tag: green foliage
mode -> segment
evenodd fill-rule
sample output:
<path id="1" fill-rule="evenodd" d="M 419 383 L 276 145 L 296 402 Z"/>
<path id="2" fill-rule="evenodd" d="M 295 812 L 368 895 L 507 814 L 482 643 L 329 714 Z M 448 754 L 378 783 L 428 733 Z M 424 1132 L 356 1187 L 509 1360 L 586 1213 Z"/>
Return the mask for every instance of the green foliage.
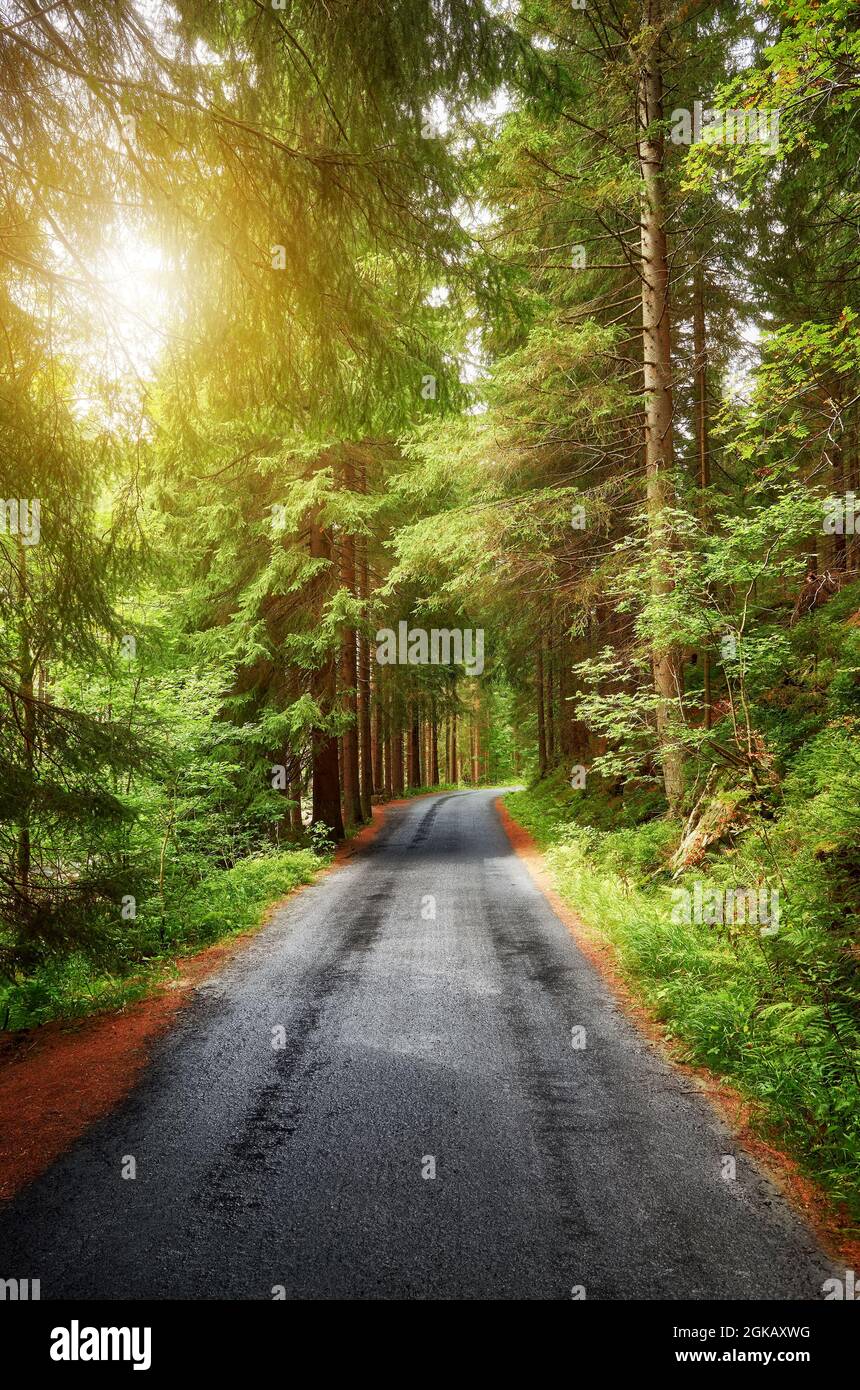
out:
<path id="1" fill-rule="evenodd" d="M 131 933 L 116 934 L 111 955 L 102 950 L 98 958 L 83 952 L 52 954 L 39 967 L 0 986 L 0 1024 L 4 1028 L 30 1028 L 56 1017 L 73 1018 L 98 1010 L 120 1008 L 147 993 L 174 968 L 176 958 L 257 926 L 264 911 L 299 885 L 310 882 L 319 866 L 318 854 L 307 849 L 243 858 L 232 869 L 210 872 L 189 891 L 175 890 L 162 905 L 142 912 Z"/>
<path id="2" fill-rule="evenodd" d="M 672 879 L 669 862 L 680 841 L 681 825 L 655 816 L 658 808 L 641 797 L 625 814 L 637 823 L 619 827 L 618 805 L 600 787 L 577 793 L 552 780 L 506 798 L 511 812 L 541 843 L 558 888 L 594 931 L 612 943 L 626 975 L 688 1057 L 728 1078 L 755 1103 L 758 1129 L 767 1139 L 788 1147 L 854 1221 L 860 1221 L 857 1148 L 860 1135 L 860 1031 L 856 928 L 860 907 L 860 823 L 856 812 L 860 783 L 855 740 L 832 729 L 804 749 L 786 783 L 785 806 L 776 823 L 753 818 L 729 849 L 715 846 L 701 865 Z M 764 939 L 755 923 L 677 921 L 673 916 L 672 887 L 693 891 L 697 882 L 706 891 L 756 883 L 779 887 L 779 932 Z"/>

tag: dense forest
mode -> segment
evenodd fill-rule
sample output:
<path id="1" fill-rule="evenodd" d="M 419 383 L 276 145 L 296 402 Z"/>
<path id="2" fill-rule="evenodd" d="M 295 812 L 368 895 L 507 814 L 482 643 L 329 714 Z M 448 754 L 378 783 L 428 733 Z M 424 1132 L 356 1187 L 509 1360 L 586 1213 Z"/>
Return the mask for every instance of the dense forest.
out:
<path id="1" fill-rule="evenodd" d="M 558 882 L 691 1058 L 732 1079 L 750 1099 L 760 1132 L 784 1144 L 855 1218 L 860 1111 L 860 542 L 855 532 L 860 496 L 860 12 L 854 0 L 359 0 L 80 0 L 0 0 L 0 321 L 0 1027 L 13 1029 L 129 1000 L 178 956 L 252 924 L 387 800 L 434 787 L 521 786 L 507 805 L 545 848 Z"/>

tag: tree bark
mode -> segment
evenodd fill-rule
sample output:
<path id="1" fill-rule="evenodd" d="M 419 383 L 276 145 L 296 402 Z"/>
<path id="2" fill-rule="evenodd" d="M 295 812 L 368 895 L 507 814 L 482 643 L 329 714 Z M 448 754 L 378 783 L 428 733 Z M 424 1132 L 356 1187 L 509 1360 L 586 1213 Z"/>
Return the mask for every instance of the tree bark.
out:
<path id="1" fill-rule="evenodd" d="M 357 825 L 363 823 L 359 779 L 358 708 L 357 694 L 358 680 L 356 634 L 355 629 L 349 627 L 343 630 L 341 645 L 340 675 L 342 688 L 341 697 L 351 722 L 342 735 L 343 761 L 342 771 L 343 783 L 343 813 L 346 824 Z M 344 534 L 341 541 L 341 582 L 352 596 L 356 596 L 355 548 L 353 537 Z"/>
<path id="2" fill-rule="evenodd" d="M 404 792 L 403 740 L 402 731 L 397 721 L 397 726 L 391 733 L 390 740 L 392 775 L 392 790 L 395 797 L 402 797 Z"/>
<path id="3" fill-rule="evenodd" d="M 385 786 L 383 769 L 384 751 L 384 743 L 382 709 L 382 696 L 378 668 L 373 678 L 372 691 L 372 774 L 374 795 L 382 792 Z"/>
<path id="4" fill-rule="evenodd" d="M 389 748 L 392 776 L 392 792 L 395 797 L 402 797 L 404 793 L 403 719 L 402 699 L 399 691 L 395 688 L 391 692 L 388 706 L 389 724 Z"/>
<path id="5" fill-rule="evenodd" d="M 372 810 L 372 796 L 379 787 L 379 779 L 375 778 L 371 706 L 371 659 L 370 644 L 364 632 L 358 634 L 358 713 L 360 760 L 360 802 L 362 818 L 366 821 L 370 821 Z M 363 601 L 363 616 L 367 621 L 371 595 L 370 588 L 367 537 L 362 537 L 357 544 L 358 562 L 358 591 Z M 367 489 L 366 468 L 362 465 L 359 475 L 360 490 L 365 493 Z"/>
<path id="6" fill-rule="evenodd" d="M 545 672 L 546 694 L 546 749 L 547 761 L 549 768 L 554 767 L 556 751 L 554 697 L 554 655 L 551 631 L 544 666 Z"/>
<path id="7" fill-rule="evenodd" d="M 545 777 L 547 772 L 547 752 L 545 722 L 545 704 L 543 644 L 542 638 L 537 647 L 535 684 L 536 688 L 539 778 Z"/>
<path id="8" fill-rule="evenodd" d="M 24 899 L 29 898 L 31 861 L 31 838 L 30 805 L 34 793 L 36 726 L 36 715 L 34 697 L 34 662 L 31 648 L 29 622 L 29 601 L 26 548 L 19 535 L 16 545 L 19 599 L 19 632 L 18 636 L 19 684 L 22 707 L 22 730 L 25 773 L 27 781 L 18 829 L 16 857 L 18 888 Z"/>
<path id="9" fill-rule="evenodd" d="M 393 796 L 393 775 L 391 719 L 392 709 L 390 692 L 386 691 L 385 712 L 384 722 L 380 724 L 379 756 L 384 759 L 384 784 L 386 798 L 390 800 Z M 382 697 L 383 686 L 379 694 L 380 701 Z"/>
<path id="10" fill-rule="evenodd" d="M 637 112 L 638 159 L 642 183 L 640 237 L 646 492 L 651 562 L 651 595 L 657 600 L 672 591 L 666 514 L 673 500 L 674 447 L 669 300 L 669 267 L 665 220 L 663 169 L 664 165 L 663 112 L 663 81 L 661 51 L 664 0 L 643 0 L 642 15 L 647 44 L 640 54 Z M 669 813 L 676 814 L 684 796 L 683 755 L 675 736 L 681 691 L 681 664 L 677 647 L 654 645 L 652 652 L 653 679 L 656 697 L 656 726 Z"/>
<path id="11" fill-rule="evenodd" d="M 848 490 L 857 498 L 860 493 L 860 459 L 858 431 L 858 405 L 850 409 L 846 425 L 844 463 L 844 475 Z M 847 569 L 854 570 L 857 565 L 859 540 L 856 533 L 848 536 L 846 563 Z"/>
<path id="12" fill-rule="evenodd" d="M 431 704 L 429 777 L 431 786 L 439 786 L 438 738 L 439 734 L 435 697 L 433 696 Z"/>
<path id="13" fill-rule="evenodd" d="M 295 836 L 301 835 L 303 827 L 301 800 L 301 779 L 297 776 L 290 780 L 289 789 L 289 794 L 292 804 L 289 813 L 289 825 L 291 834 Z"/>
<path id="14" fill-rule="evenodd" d="M 337 841 L 344 837 L 344 829 L 341 808 L 338 745 L 336 736 L 322 728 L 313 730 L 311 745 L 312 767 L 312 823 L 324 823 Z M 313 683 L 314 694 L 324 719 L 333 713 L 336 695 L 336 667 L 335 654 L 333 650 L 314 674 Z M 331 538 L 321 529 L 315 515 L 310 523 L 310 550 L 313 557 L 331 561 Z"/>
<path id="15" fill-rule="evenodd" d="M 406 742 L 407 766 L 406 775 L 407 785 L 411 788 L 416 788 L 420 786 L 420 726 L 417 702 L 411 700 L 408 707 L 409 721 Z"/>
<path id="16" fill-rule="evenodd" d="M 449 779 L 452 784 L 458 784 L 459 780 L 458 755 L 457 739 L 458 737 L 458 724 L 456 711 L 452 711 L 451 717 L 450 736 L 450 775 Z"/>
<path id="17" fill-rule="evenodd" d="M 703 270 L 700 266 L 696 269 L 694 291 L 694 354 L 696 389 L 697 444 L 698 456 L 698 479 L 702 497 L 700 508 L 700 524 L 704 532 L 707 524 L 707 511 L 704 494 L 711 482 L 709 426 L 707 332 L 705 305 L 705 286 Z M 709 648 L 702 647 L 700 654 L 702 664 L 704 719 L 705 728 L 711 728 L 712 717 L 711 661 Z"/>

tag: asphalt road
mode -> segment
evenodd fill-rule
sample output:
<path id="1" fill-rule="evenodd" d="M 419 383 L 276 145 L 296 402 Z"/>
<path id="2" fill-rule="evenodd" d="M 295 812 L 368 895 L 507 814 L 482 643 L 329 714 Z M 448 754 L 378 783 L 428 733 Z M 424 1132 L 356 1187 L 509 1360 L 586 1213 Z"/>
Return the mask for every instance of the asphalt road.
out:
<path id="1" fill-rule="evenodd" d="M 810 1234 L 736 1146 L 703 1098 L 629 1024 L 511 850 L 494 808 L 495 792 L 443 794 L 390 810 L 385 828 L 365 852 L 300 894 L 222 972 L 199 988 L 130 1097 L 10 1205 L 0 1220 L 0 1275 L 41 1279 L 42 1297 L 271 1299 L 277 1287 L 289 1298 L 570 1299 L 577 1288 L 589 1299 L 821 1299 L 821 1283 L 834 1272 Z M 725 1155 L 737 1158 L 736 1180 L 723 1178 Z M 137 1160 L 134 1180 L 120 1176 L 127 1156 Z"/>

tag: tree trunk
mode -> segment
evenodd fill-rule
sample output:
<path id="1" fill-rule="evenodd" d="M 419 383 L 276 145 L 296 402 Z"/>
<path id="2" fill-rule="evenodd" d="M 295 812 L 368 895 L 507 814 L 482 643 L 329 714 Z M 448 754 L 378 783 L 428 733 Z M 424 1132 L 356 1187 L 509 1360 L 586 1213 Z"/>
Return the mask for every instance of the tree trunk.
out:
<path id="1" fill-rule="evenodd" d="M 384 755 L 384 784 L 386 798 L 390 800 L 394 793 L 393 789 L 392 736 L 391 729 L 392 709 L 390 692 L 386 692 L 385 714 L 384 723 L 380 722 L 379 749 L 379 755 L 382 760 Z M 382 696 L 382 690 L 380 690 L 380 700 Z"/>
<path id="2" fill-rule="evenodd" d="M 431 786 L 439 786 L 438 738 L 439 734 L 435 697 L 433 696 L 431 704 L 429 777 Z"/>
<path id="3" fill-rule="evenodd" d="M 664 0 L 643 0 L 643 27 L 648 38 L 640 56 L 638 95 L 638 155 L 642 184 L 641 211 L 641 281 L 646 490 L 651 561 L 651 594 L 656 600 L 672 591 L 666 513 L 673 500 L 672 476 L 674 463 L 669 301 L 669 267 L 665 223 L 663 175 L 664 141 L 660 124 L 663 119 L 663 82 L 660 47 Z M 656 723 L 667 800 L 671 814 L 678 812 L 684 793 L 683 755 L 674 735 L 681 692 L 681 664 L 676 647 L 655 647 L 652 652 L 653 679 L 657 698 Z"/>
<path id="4" fill-rule="evenodd" d="M 847 429 L 846 458 L 846 477 L 849 491 L 853 493 L 855 500 L 860 494 L 860 432 L 858 432 L 858 414 L 860 414 L 860 407 L 854 406 L 850 413 Z M 846 561 L 848 568 L 855 569 L 858 562 L 858 549 L 860 542 L 856 533 L 849 536 Z"/>
<path id="5" fill-rule="evenodd" d="M 554 767 L 556 750 L 554 700 L 554 656 L 552 640 L 552 634 L 550 633 L 545 663 L 546 703 L 546 749 L 547 761 L 549 768 Z"/>
<path id="6" fill-rule="evenodd" d="M 17 538 L 16 551 L 18 564 L 19 614 L 18 672 L 22 712 L 21 730 L 23 737 L 24 762 L 27 785 L 25 789 L 18 831 L 16 856 L 18 889 L 25 900 L 29 897 L 31 861 L 30 803 L 34 793 L 36 726 L 36 716 L 34 698 L 34 663 L 31 648 L 28 614 L 29 606 L 26 548 L 19 534 Z"/>
<path id="7" fill-rule="evenodd" d="M 830 446 L 832 494 L 844 499 L 846 494 L 845 477 L 845 463 L 842 438 L 835 438 Z M 847 563 L 847 527 L 840 531 L 836 530 L 833 534 L 833 567 L 835 571 L 846 571 Z M 839 387 L 834 388 L 835 396 Z M 846 521 L 848 509 L 846 505 Z"/>
<path id="8" fill-rule="evenodd" d="M 370 644 L 363 632 L 358 637 L 358 711 L 360 762 L 360 801 L 362 818 L 366 821 L 371 819 L 373 793 L 379 788 L 380 779 L 374 777 L 374 747 L 371 720 L 371 663 Z M 358 591 L 363 601 L 363 614 L 366 620 L 371 596 L 370 590 L 367 537 L 363 537 L 358 543 Z M 361 491 L 366 493 L 366 471 L 362 466 L 359 477 Z"/>
<path id="9" fill-rule="evenodd" d="M 344 837 L 344 829 L 341 811 L 338 745 L 336 736 L 319 728 L 313 731 L 311 744 L 312 766 L 312 823 L 324 823 L 337 841 Z M 315 697 L 325 719 L 333 713 L 336 695 L 336 672 L 335 651 L 326 656 L 322 665 L 314 674 L 313 684 Z M 313 558 L 331 559 L 331 540 L 313 517 L 310 527 L 310 551 Z"/>
<path id="10" fill-rule="evenodd" d="M 567 667 L 566 644 L 563 634 L 559 638 L 556 660 L 558 700 L 557 733 L 558 749 L 561 761 L 566 763 L 568 759 L 570 750 L 570 729 L 569 706 L 566 698 L 567 694 Z"/>
<path id="11" fill-rule="evenodd" d="M 370 707 L 371 701 L 369 670 L 369 656 L 366 639 L 362 636 L 358 637 L 358 716 L 360 804 L 362 819 L 366 821 L 371 818 L 371 803 L 374 790 L 372 742 Z"/>
<path id="12" fill-rule="evenodd" d="M 290 780 L 289 789 L 289 794 L 292 804 L 289 813 L 289 825 L 290 831 L 293 836 L 301 835 L 303 827 L 301 800 L 301 779 L 297 776 Z"/>
<path id="13" fill-rule="evenodd" d="M 700 509 L 700 524 L 704 533 L 707 525 L 707 511 L 704 494 L 710 483 L 710 453 L 709 430 L 707 334 L 705 311 L 705 289 L 704 276 L 700 265 L 696 270 L 694 292 L 694 356 L 696 388 L 698 479 L 702 497 Z M 705 728 L 711 728 L 712 716 L 711 664 L 709 649 L 705 646 L 700 653 L 702 665 L 704 717 Z"/>
<path id="14" fill-rule="evenodd" d="M 392 787 L 393 795 L 398 798 L 404 795 L 403 739 L 402 730 L 397 723 L 397 727 L 391 732 L 390 741 L 392 776 Z"/>
<path id="15" fill-rule="evenodd" d="M 363 823 L 359 779 L 358 718 L 357 692 L 358 680 L 356 644 L 356 634 L 354 628 L 346 628 L 342 633 L 340 669 L 342 700 L 351 721 L 342 736 L 343 762 L 343 809 L 345 822 L 354 825 Z M 341 542 L 341 582 L 354 598 L 356 593 L 355 546 L 352 536 L 343 535 Z"/>
<path id="16" fill-rule="evenodd" d="M 421 736 L 420 709 L 418 701 L 412 701 L 411 706 L 411 720 L 408 746 L 409 786 L 416 789 L 422 785 L 421 770 Z"/>
<path id="17" fill-rule="evenodd" d="M 545 722 L 545 705 L 543 643 L 541 639 L 537 647 L 535 684 L 536 686 L 538 747 L 539 778 L 545 777 L 547 772 L 547 752 Z"/>
<path id="18" fill-rule="evenodd" d="M 381 793 L 385 788 L 383 767 L 384 751 L 384 742 L 382 711 L 382 695 L 378 670 L 377 668 L 373 681 L 372 758 L 372 773 L 374 793 Z"/>
<path id="19" fill-rule="evenodd" d="M 456 711 L 452 711 L 451 718 L 450 747 L 450 780 L 452 784 L 458 784 L 459 780 L 458 755 L 457 741 L 458 733 L 457 723 L 458 724 Z"/>

